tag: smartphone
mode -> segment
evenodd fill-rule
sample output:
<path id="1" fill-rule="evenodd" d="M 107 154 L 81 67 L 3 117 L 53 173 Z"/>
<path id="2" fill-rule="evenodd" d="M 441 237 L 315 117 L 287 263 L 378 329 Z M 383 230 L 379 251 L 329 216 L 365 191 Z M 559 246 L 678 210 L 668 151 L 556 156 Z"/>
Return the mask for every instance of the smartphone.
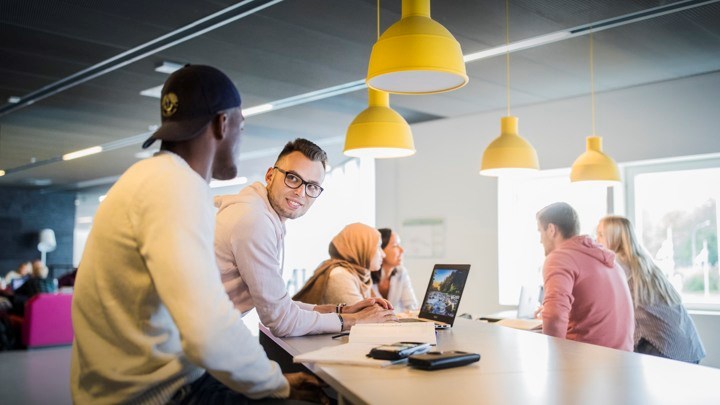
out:
<path id="1" fill-rule="evenodd" d="M 410 356 L 408 361 L 410 365 L 416 368 L 424 370 L 435 370 L 461 366 L 479 361 L 481 356 L 477 353 L 471 353 L 459 351 L 450 351 L 440 352 L 434 351 L 426 353 Z"/>
<path id="2" fill-rule="evenodd" d="M 425 353 L 430 347 L 430 343 L 412 342 L 398 342 L 388 345 L 384 345 L 373 348 L 366 356 L 376 359 L 389 360 L 397 360 L 405 358 L 413 354 Z"/>

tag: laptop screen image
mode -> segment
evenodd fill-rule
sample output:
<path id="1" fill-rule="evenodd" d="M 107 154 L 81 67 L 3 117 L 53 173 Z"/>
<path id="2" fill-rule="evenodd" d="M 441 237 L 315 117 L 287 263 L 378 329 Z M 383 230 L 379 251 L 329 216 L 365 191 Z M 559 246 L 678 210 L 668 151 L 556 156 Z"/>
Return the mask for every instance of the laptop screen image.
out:
<path id="1" fill-rule="evenodd" d="M 454 322 L 470 268 L 469 264 L 436 264 L 433 269 L 427 289 L 420 310 L 418 318 L 444 323 L 451 326 Z"/>

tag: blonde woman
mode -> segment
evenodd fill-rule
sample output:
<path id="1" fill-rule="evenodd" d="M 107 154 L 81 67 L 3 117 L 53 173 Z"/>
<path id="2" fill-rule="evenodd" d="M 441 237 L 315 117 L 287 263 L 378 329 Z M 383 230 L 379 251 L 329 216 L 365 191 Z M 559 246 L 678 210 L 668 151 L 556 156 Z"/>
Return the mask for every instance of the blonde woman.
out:
<path id="1" fill-rule="evenodd" d="M 682 303 L 680 296 L 658 266 L 654 263 L 637 238 L 629 220 L 621 216 L 607 216 L 600 220 L 597 230 L 597 238 L 598 242 L 616 253 L 616 259 L 625 272 L 634 304 L 636 325 L 634 337 L 634 351 L 697 364 L 705 355 L 705 350 L 693 322 Z"/>
<path id="2" fill-rule="evenodd" d="M 337 235 L 333 238 L 329 246 L 330 259 L 323 261 L 302 289 L 294 296 L 293 300 L 319 305 L 323 304 L 340 303 L 353 304 L 368 298 L 374 298 L 390 310 L 385 311 L 383 321 L 395 320 L 391 305 L 373 292 L 370 274 L 373 271 L 380 271 L 384 254 L 381 248 L 381 234 L 374 228 L 358 222 L 347 226 Z"/>

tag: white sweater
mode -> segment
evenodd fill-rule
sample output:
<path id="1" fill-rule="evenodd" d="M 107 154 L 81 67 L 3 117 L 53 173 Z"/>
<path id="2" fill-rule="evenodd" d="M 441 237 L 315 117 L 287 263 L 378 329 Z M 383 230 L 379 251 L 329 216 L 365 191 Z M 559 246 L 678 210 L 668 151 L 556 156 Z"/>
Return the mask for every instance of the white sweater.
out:
<path id="1" fill-rule="evenodd" d="M 118 180 L 98 209 L 76 279 L 72 315 L 75 337 L 72 351 L 71 386 L 74 403 L 81 404 L 133 402 L 144 403 L 166 403 L 180 387 L 198 378 L 206 370 L 221 382 L 251 398 L 289 396 L 289 386 L 277 364 L 268 360 L 256 337 L 252 336 L 223 290 L 213 254 L 214 215 L 209 189 L 205 181 L 179 156 L 165 152 L 134 165 Z"/>
<path id="2" fill-rule="evenodd" d="M 282 259 L 285 228 L 283 223 L 268 201 L 267 190 L 263 184 L 256 182 L 244 188 L 239 194 L 216 197 L 215 204 L 218 209 L 215 236 L 215 252 L 223 283 L 226 290 L 235 307 L 244 314 L 255 307 L 261 321 L 277 336 L 297 336 L 316 333 L 338 332 L 342 328 L 337 315 L 333 313 L 323 314 L 313 311 L 314 305 L 293 301 L 289 295 L 282 274 Z"/>

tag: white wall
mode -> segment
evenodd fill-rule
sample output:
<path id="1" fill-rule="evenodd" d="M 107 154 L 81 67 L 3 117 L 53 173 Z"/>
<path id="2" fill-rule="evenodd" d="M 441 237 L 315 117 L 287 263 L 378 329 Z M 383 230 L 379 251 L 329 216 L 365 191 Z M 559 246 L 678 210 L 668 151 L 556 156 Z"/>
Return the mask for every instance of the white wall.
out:
<path id="1" fill-rule="evenodd" d="M 476 316 L 506 309 L 498 304 L 497 247 L 497 180 L 478 175 L 479 164 L 483 150 L 499 134 L 502 111 L 428 122 L 412 126 L 417 154 L 409 158 L 378 161 L 376 165 L 377 183 L 377 225 L 400 229 L 404 220 L 419 218 L 443 218 L 445 222 L 445 257 L 422 259 L 407 257 L 405 263 L 413 278 L 413 285 L 419 295 L 424 292 L 432 265 L 441 262 L 466 262 L 473 265 L 459 313 L 468 312 Z M 604 150 L 619 163 L 649 159 L 720 152 L 720 73 L 709 74 L 606 93 L 596 94 L 597 135 L 604 136 Z M 590 98 L 586 96 L 512 109 L 512 114 L 519 116 L 519 133 L 530 141 L 537 150 L 542 169 L 569 167 L 585 147 L 585 137 L 591 133 Z M 703 339 L 715 366 L 720 366 L 720 315 L 701 318 Z M 518 246 L 518 254 L 522 254 L 523 246 Z"/>

